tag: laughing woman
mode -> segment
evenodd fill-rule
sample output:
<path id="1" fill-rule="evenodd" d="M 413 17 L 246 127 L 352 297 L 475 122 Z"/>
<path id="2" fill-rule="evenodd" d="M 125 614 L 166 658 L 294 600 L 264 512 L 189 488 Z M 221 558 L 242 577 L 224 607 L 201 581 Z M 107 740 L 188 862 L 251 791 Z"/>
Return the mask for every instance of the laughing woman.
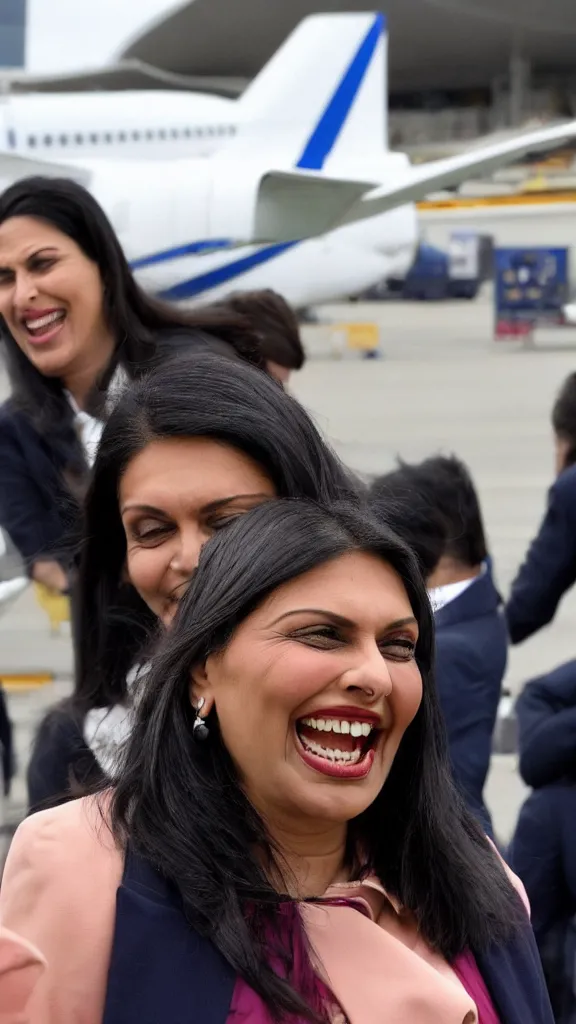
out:
<path id="1" fill-rule="evenodd" d="M 497 855 L 460 802 L 450 781 L 432 672 L 433 633 L 429 604 L 412 556 L 390 533 L 354 512 L 280 498 L 249 512 L 205 544 L 197 571 L 149 675 L 121 777 L 114 790 L 30 817 L 19 829 L 8 859 L 0 900 L 4 923 L 44 951 L 48 966 L 33 996 L 29 1024 L 218 1024 L 280 1021 L 385 1024 L 553 1024 L 526 910 Z"/>
<path id="2" fill-rule="evenodd" d="M 185 312 L 153 300 L 137 286 L 114 231 L 97 202 L 82 186 L 64 179 L 32 178 L 15 183 L 0 196 L 0 335 L 11 387 L 11 399 L 0 408 L 0 525 L 7 530 L 21 555 L 31 578 L 59 593 L 69 589 L 68 571 L 77 520 L 90 462 L 112 399 L 126 380 L 141 377 L 158 359 L 180 347 L 209 350 L 259 363 L 258 340 L 239 314 L 211 309 Z"/>

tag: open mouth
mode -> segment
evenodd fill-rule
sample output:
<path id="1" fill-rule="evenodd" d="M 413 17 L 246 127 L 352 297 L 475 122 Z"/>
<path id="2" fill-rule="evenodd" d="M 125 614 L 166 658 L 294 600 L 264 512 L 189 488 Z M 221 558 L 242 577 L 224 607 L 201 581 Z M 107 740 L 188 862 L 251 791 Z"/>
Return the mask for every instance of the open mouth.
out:
<path id="1" fill-rule="evenodd" d="M 374 761 L 374 749 L 381 731 L 377 726 L 377 718 L 360 712 L 356 718 L 353 713 L 349 717 L 335 716 L 324 711 L 324 717 L 303 717 L 297 721 L 295 726 L 300 756 L 309 766 L 325 774 L 341 778 L 361 778 L 368 774 Z"/>
<path id="2" fill-rule="evenodd" d="M 62 309 L 58 309 L 46 313 L 37 317 L 28 317 L 22 320 L 25 329 L 32 338 L 43 339 L 55 333 L 56 328 L 60 327 L 66 317 L 66 311 Z"/>

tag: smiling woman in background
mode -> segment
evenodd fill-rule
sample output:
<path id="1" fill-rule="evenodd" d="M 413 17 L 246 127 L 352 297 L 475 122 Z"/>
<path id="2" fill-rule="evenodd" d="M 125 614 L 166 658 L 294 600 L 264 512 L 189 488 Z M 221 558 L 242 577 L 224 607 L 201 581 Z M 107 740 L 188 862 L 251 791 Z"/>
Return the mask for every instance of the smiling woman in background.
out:
<path id="1" fill-rule="evenodd" d="M 526 910 L 499 858 L 460 801 L 451 783 L 432 674 L 433 630 L 429 603 L 414 558 L 393 534 L 351 509 L 325 509 L 305 501 L 271 500 L 247 513 L 207 543 L 171 631 L 151 666 L 119 781 L 112 791 L 30 817 L 15 835 L 0 894 L 0 910 L 6 925 L 43 950 L 49 964 L 32 998 L 29 1024 L 156 1024 L 297 1021 L 367 1024 L 551 1024 L 552 1019 Z"/>
<path id="2" fill-rule="evenodd" d="M 111 771 L 130 724 L 136 668 L 142 661 L 160 620 L 167 627 L 196 567 L 201 547 L 210 536 L 263 500 L 277 496 L 329 501 L 355 494 L 355 485 L 301 406 L 267 375 L 245 364 L 227 363 L 217 356 L 203 355 L 169 362 L 132 386 L 119 401 L 104 430 L 86 502 L 85 531 L 77 589 L 78 642 L 76 684 L 73 697 L 51 711 L 41 725 L 28 770 L 29 805 L 33 810 L 70 797 L 75 785 L 89 783 Z"/>
<path id="3" fill-rule="evenodd" d="M 216 308 L 185 312 L 150 299 L 137 285 L 113 229 L 93 197 L 78 184 L 65 179 L 31 178 L 18 182 L 0 195 L 0 328 L 12 393 L 9 401 L 0 408 L 0 525 L 6 529 L 22 556 L 31 577 L 57 592 L 68 591 L 68 573 L 80 500 L 85 489 L 88 468 L 111 402 L 129 379 L 139 377 L 164 356 L 180 347 L 209 350 L 260 364 L 257 339 L 240 314 Z"/>

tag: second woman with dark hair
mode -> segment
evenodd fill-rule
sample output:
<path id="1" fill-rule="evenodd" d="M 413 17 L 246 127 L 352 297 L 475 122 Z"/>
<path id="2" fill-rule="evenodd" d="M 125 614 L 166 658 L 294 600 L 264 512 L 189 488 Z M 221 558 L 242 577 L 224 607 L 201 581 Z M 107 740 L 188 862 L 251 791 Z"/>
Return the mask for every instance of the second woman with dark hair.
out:
<path id="1" fill-rule="evenodd" d="M 77 682 L 73 698 L 51 712 L 41 725 L 28 771 L 29 802 L 32 810 L 71 796 L 71 783 L 86 784 L 109 770 L 129 726 L 132 679 L 159 622 L 169 623 L 195 569 L 203 542 L 214 532 L 261 501 L 271 497 L 304 497 L 326 502 L 354 494 L 355 484 L 322 439 L 304 409 L 264 373 L 241 363 L 227 365 L 218 357 L 207 355 L 168 363 L 132 387 L 119 401 L 103 433 L 86 504 L 86 532 L 78 584 L 78 649 Z"/>
<path id="2" fill-rule="evenodd" d="M 0 893 L 0 908 L 6 925 L 43 950 L 48 966 L 30 1002 L 29 1024 L 181 1024 L 288 1021 L 413 1024 L 551 1024 L 552 1019 L 526 911 L 498 856 L 460 802 L 450 782 L 432 673 L 433 633 L 429 603 L 414 558 L 392 534 L 355 511 L 281 500 L 265 502 L 208 542 L 163 649 L 153 661 L 119 781 L 112 793 L 85 799 L 27 819 L 15 837 Z"/>

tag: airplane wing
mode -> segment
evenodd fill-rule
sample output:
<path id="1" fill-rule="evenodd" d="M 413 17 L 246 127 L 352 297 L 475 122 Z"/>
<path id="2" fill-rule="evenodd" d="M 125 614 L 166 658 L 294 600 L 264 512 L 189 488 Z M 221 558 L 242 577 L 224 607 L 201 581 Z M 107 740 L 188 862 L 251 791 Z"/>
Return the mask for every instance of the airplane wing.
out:
<path id="1" fill-rule="evenodd" d="M 2 189 L 21 178 L 35 175 L 70 178 L 86 186 L 90 184 L 92 173 L 84 167 L 72 163 L 60 164 L 49 161 L 44 161 L 18 155 L 11 152 L 0 150 L 0 185 Z"/>
<path id="2" fill-rule="evenodd" d="M 476 175 L 483 175 L 522 158 L 526 155 L 559 147 L 576 139 L 576 120 L 562 125 L 527 132 L 517 137 L 472 150 L 457 156 L 437 160 L 411 169 L 400 179 L 375 189 L 356 202 L 339 222 L 338 227 L 368 218 L 407 203 L 417 202 L 436 190 L 458 185 Z"/>

